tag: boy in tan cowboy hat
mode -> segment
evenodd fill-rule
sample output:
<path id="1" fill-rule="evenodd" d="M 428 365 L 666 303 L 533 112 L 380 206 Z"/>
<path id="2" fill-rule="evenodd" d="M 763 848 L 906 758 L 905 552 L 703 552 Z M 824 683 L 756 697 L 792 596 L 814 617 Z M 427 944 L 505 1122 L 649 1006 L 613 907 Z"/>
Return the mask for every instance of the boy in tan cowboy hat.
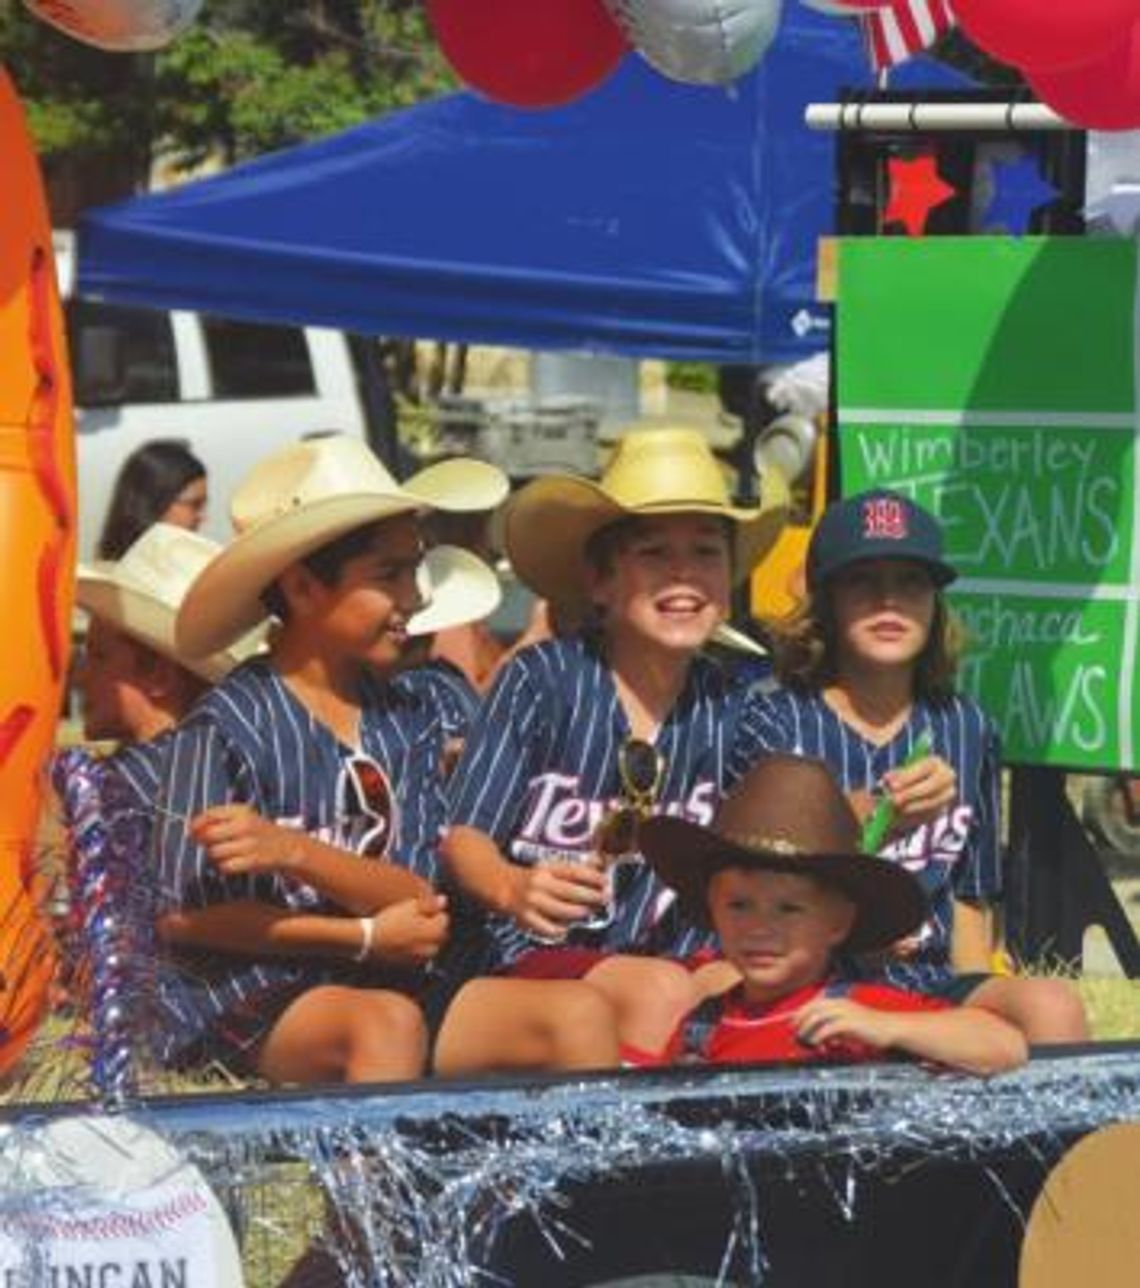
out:
<path id="1" fill-rule="evenodd" d="M 559 612 L 591 619 L 582 632 L 524 648 L 503 668 L 476 722 L 450 787 L 449 829 L 443 847 L 445 862 L 468 895 L 490 911 L 494 967 L 528 982 L 580 977 L 612 1004 L 623 1040 L 643 1049 L 657 1049 L 697 998 L 699 988 L 686 961 L 709 937 L 672 907 L 672 896 L 641 861 L 635 834 L 638 820 L 660 810 L 708 822 L 721 794 L 765 748 L 745 691 L 700 652 L 729 611 L 730 592 L 776 539 L 786 513 L 787 489 L 777 474 L 764 477 L 762 504 L 752 509 L 733 506 L 720 468 L 701 433 L 685 429 L 631 431 L 621 440 L 599 483 L 561 474 L 536 480 L 517 493 L 505 512 L 505 544 L 516 573 Z"/>
<path id="2" fill-rule="evenodd" d="M 363 444 L 342 435 L 299 442 L 256 467 L 234 495 L 231 508 L 237 535 L 191 587 L 177 621 L 177 638 L 189 654 L 203 655 L 223 647 L 268 608 L 278 619 L 268 655 L 240 667 L 202 701 L 174 735 L 164 774 L 156 849 L 165 907 L 159 930 L 175 950 L 158 982 L 165 1025 L 161 1054 L 171 1064 L 217 1057 L 279 1082 L 354 1081 L 414 1077 L 424 1067 L 425 1019 L 413 996 L 423 993 L 425 966 L 436 956 L 448 932 L 446 905 L 433 887 L 441 809 L 439 716 L 424 696 L 390 683 L 422 599 L 417 579 L 423 555 L 417 516 L 433 509 L 488 509 L 503 496 L 506 481 L 497 470 L 473 461 L 447 461 L 398 484 Z M 576 1050 L 554 1049 L 553 1057 L 590 1064 L 608 1058 L 614 1040 L 602 1012 Z M 445 977 L 423 1003 L 437 1022 L 455 988 Z M 475 986 L 464 1005 L 481 1006 Z"/>
<path id="3" fill-rule="evenodd" d="M 143 533 L 119 559 L 78 567 L 77 603 L 91 615 L 77 676 L 82 696 L 85 737 L 90 740 L 118 740 L 122 745 L 110 762 L 147 809 L 154 800 L 165 744 L 170 732 L 207 688 L 264 645 L 263 632 L 256 627 L 224 649 L 200 659 L 187 659 L 176 647 L 174 632 L 175 615 L 190 584 L 221 548 L 214 542 L 185 528 L 159 522 Z"/>
<path id="4" fill-rule="evenodd" d="M 1026 1042 L 1014 1027 L 985 1009 L 962 1006 L 882 984 L 849 982 L 833 974 L 832 957 L 837 950 L 869 951 L 887 947 L 920 926 L 928 908 L 920 883 L 901 866 L 859 852 L 860 823 L 837 783 L 822 761 L 774 753 L 755 767 L 727 796 L 710 827 L 667 816 L 650 819 L 640 830 L 644 857 L 694 916 L 708 918 L 716 930 L 726 957 L 740 973 L 740 982 L 727 993 L 707 999 L 682 1022 L 660 1056 L 645 1063 L 692 1060 L 716 1063 L 859 1062 L 901 1053 L 980 1074 L 991 1074 L 1018 1066 L 1026 1060 Z"/>

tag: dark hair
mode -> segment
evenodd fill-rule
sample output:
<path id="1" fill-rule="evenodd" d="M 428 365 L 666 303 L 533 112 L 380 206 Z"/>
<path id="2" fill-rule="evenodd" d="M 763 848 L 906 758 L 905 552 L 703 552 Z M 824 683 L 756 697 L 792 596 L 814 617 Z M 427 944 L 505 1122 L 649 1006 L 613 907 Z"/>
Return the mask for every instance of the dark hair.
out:
<path id="1" fill-rule="evenodd" d="M 369 522 L 327 542 L 298 560 L 326 587 L 335 586 L 344 565 L 353 559 L 368 552 L 380 529 L 388 520 L 383 519 Z M 262 591 L 260 598 L 267 610 L 282 622 L 289 621 L 288 604 L 276 580 Z"/>
<path id="2" fill-rule="evenodd" d="M 827 584 L 806 598 L 789 617 L 770 625 L 774 669 L 777 679 L 790 688 L 801 690 L 819 690 L 838 679 L 837 634 L 832 603 Z M 934 613 L 926 643 L 916 662 L 914 677 L 915 696 L 935 703 L 947 701 L 954 693 L 957 668 L 964 645 L 964 632 L 958 620 L 948 607 L 941 592 L 935 590 Z"/>
<path id="3" fill-rule="evenodd" d="M 118 560 L 148 528 L 158 521 L 187 485 L 206 476 L 206 468 L 182 440 L 158 439 L 143 444 L 127 457 L 117 477 L 97 550 L 98 558 Z"/>

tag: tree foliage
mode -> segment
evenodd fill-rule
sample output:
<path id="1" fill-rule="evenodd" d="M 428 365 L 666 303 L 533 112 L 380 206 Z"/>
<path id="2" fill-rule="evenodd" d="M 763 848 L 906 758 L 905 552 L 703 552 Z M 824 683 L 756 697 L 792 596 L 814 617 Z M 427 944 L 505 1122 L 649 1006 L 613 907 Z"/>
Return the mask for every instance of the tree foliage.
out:
<path id="1" fill-rule="evenodd" d="M 177 168 L 194 167 L 212 156 L 228 163 L 350 126 L 381 112 L 437 94 L 454 85 L 428 28 L 421 3 L 409 0 L 207 0 L 196 26 L 157 55 L 124 55 L 87 48 L 36 21 L 16 0 L 0 0 L 0 56 L 21 91 L 32 129 L 50 174 L 69 163 L 106 172 L 109 161 L 122 191 L 143 186 L 156 156 Z"/>

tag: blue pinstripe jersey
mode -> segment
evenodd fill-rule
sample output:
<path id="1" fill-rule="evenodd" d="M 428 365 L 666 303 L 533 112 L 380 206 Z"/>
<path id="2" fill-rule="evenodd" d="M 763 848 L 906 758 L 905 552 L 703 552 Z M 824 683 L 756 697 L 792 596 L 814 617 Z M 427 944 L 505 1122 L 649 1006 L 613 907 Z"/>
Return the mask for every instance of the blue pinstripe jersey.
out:
<path id="1" fill-rule="evenodd" d="M 630 732 L 613 677 L 594 643 L 585 637 L 551 640 L 523 650 L 503 668 L 476 721 L 449 788 L 449 823 L 475 827 L 493 838 L 509 860 L 522 865 L 553 859 L 582 860 L 593 851 L 593 836 L 607 806 L 620 803 L 619 747 Z M 660 730 L 655 743 L 665 762 L 657 808 L 707 824 L 722 793 L 753 763 L 767 745 L 751 686 L 736 681 L 714 662 L 699 656 L 692 664 L 683 690 Z M 618 951 L 645 951 L 680 956 L 707 944 L 708 935 L 680 918 L 674 899 L 639 856 L 615 869 L 612 917 L 603 928 L 574 927 L 562 943 Z M 505 966 L 542 943 L 509 919 L 492 917 L 495 962 Z"/>
<path id="2" fill-rule="evenodd" d="M 420 693 L 438 713 L 444 738 L 465 739 L 479 707 L 480 701 L 478 692 L 459 668 L 442 659 L 435 659 L 398 673 L 390 683 L 412 693 Z"/>
<path id="3" fill-rule="evenodd" d="M 290 691 L 267 660 L 256 659 L 238 668 L 201 700 L 169 741 L 157 806 L 154 841 L 161 909 L 199 908 L 222 902 L 252 899 L 302 911 L 330 909 L 310 886 L 278 874 L 221 875 L 188 833 L 188 820 L 210 805 L 244 801 L 278 824 L 298 829 L 343 849 L 356 850 L 373 824 L 348 788 L 346 764 L 355 751 L 343 745 Z M 444 804 L 439 774 L 441 739 L 438 717 L 415 695 L 368 678 L 362 679 L 360 749 L 386 771 L 396 804 L 389 858 L 430 880 L 436 877 Z M 208 960 L 165 970 L 160 977 L 160 997 L 167 1033 L 166 1060 L 194 1042 L 208 1041 L 211 1027 L 232 1011 L 256 1006 L 258 1000 L 293 994 L 329 978 L 342 978 L 345 967 L 334 962 L 244 959 L 211 953 Z"/>
<path id="4" fill-rule="evenodd" d="M 158 797 L 164 761 L 175 730 L 169 729 L 149 740 L 124 745 L 104 762 L 105 767 L 117 773 L 133 794 L 140 806 L 150 811 Z"/>
<path id="5" fill-rule="evenodd" d="M 957 772 L 958 800 L 936 819 L 888 842 L 882 854 L 903 864 L 921 880 L 931 903 L 931 917 L 920 931 L 918 953 L 905 960 L 855 963 L 857 975 L 884 979 L 903 989 L 919 989 L 941 983 L 951 975 L 950 946 L 954 899 L 988 905 L 1001 898 L 1003 881 L 999 831 L 1000 751 L 998 734 L 991 720 L 971 698 L 958 694 L 942 704 L 917 700 L 906 723 L 891 741 L 878 747 L 844 722 L 818 694 L 781 689 L 768 696 L 772 721 L 783 730 L 783 750 L 822 758 L 831 768 L 845 790 L 875 791 L 885 773 L 902 765 L 924 729 L 930 731 L 934 751 Z"/>

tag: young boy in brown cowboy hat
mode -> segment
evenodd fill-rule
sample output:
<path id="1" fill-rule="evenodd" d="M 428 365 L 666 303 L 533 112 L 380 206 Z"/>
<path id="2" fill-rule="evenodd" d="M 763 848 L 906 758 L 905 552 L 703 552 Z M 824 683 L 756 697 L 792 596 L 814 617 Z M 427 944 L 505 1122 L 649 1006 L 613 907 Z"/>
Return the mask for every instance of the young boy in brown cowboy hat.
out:
<path id="1" fill-rule="evenodd" d="M 788 500 L 782 479 L 768 474 L 758 508 L 733 506 L 720 468 L 702 435 L 689 429 L 633 431 L 624 436 L 599 483 L 567 475 L 534 480 L 513 497 L 505 516 L 505 547 L 518 576 L 562 614 L 591 618 L 582 632 L 523 649 L 503 668 L 475 724 L 451 784 L 444 860 L 467 895 L 491 913 L 492 961 L 499 972 L 529 982 L 582 978 L 613 1005 L 623 1039 L 638 1047 L 659 1047 L 699 994 L 684 959 L 709 939 L 670 907 L 671 895 L 640 860 L 634 826 L 641 816 L 665 810 L 708 823 L 720 794 L 761 752 L 765 742 L 752 720 L 744 689 L 700 653 L 729 611 L 730 590 L 776 540 Z"/>
<path id="2" fill-rule="evenodd" d="M 190 588 L 177 622 L 180 647 L 203 655 L 224 646 L 267 608 L 279 619 L 268 655 L 241 667 L 204 699 L 174 735 L 164 774 L 156 848 L 166 904 L 160 929 L 176 950 L 161 980 L 166 1060 L 177 1063 L 216 1056 L 276 1081 L 375 1080 L 417 1076 L 424 1064 L 426 1036 L 423 1016 L 412 995 L 422 991 L 422 967 L 436 956 L 447 934 L 448 913 L 432 885 L 442 813 L 439 716 L 422 695 L 388 682 L 401 660 L 410 621 L 422 604 L 417 578 L 423 553 L 417 515 L 434 508 L 487 509 L 499 500 L 506 484 L 499 472 L 477 462 L 449 460 L 398 485 L 362 443 L 334 435 L 298 444 L 257 466 L 232 498 L 236 537 Z M 603 1064 L 615 1045 L 606 1013 L 583 991 L 583 1006 L 567 997 L 564 1016 L 522 1016 L 474 982 L 456 1006 L 482 1016 L 488 1032 L 508 1026 L 535 1061 Z M 443 1047 L 440 1065 L 467 1072 L 466 1053 Z M 440 1012 L 454 990 L 446 979 L 432 995 Z M 580 1035 L 558 1027 L 576 1016 L 587 1018 Z"/>
<path id="3" fill-rule="evenodd" d="M 990 1012 L 878 984 L 847 982 L 833 974 L 832 957 L 837 950 L 872 951 L 895 943 L 920 925 L 928 909 L 920 883 L 899 865 L 859 853 L 860 823 L 826 765 L 809 758 L 772 754 L 754 768 L 725 799 L 710 827 L 666 816 L 650 819 L 640 830 L 645 859 L 693 914 L 712 922 L 726 957 L 740 973 L 740 982 L 727 993 L 707 999 L 682 1021 L 661 1056 L 637 1062 L 707 1061 L 715 1063 L 858 1062 L 898 1052 L 982 1075 L 1014 1068 L 1026 1060 L 1026 1042 L 1016 1029 Z"/>

